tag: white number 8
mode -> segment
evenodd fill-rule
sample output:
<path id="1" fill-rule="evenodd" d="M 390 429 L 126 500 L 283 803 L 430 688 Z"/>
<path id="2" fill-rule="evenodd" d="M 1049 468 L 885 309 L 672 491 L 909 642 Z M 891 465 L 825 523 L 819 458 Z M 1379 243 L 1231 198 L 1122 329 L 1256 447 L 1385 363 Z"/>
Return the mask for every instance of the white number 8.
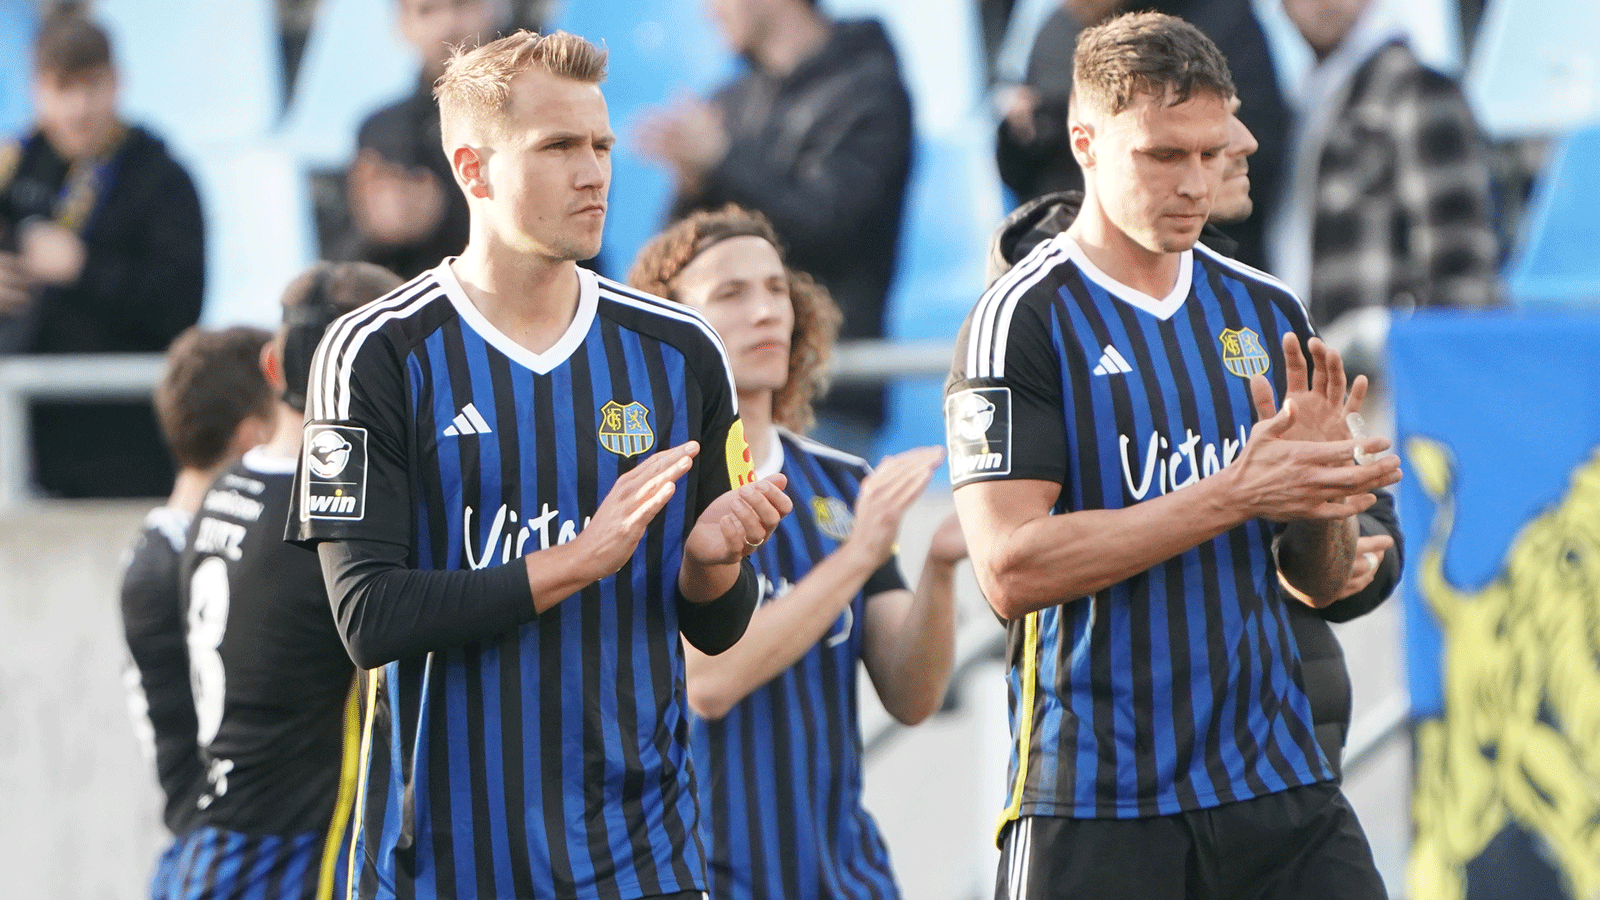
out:
<path id="1" fill-rule="evenodd" d="M 230 602 L 230 591 L 225 560 L 210 556 L 198 565 L 191 579 L 187 634 L 191 681 L 198 723 L 197 740 L 202 747 L 208 746 L 218 733 L 223 712 L 226 676 L 219 648 L 225 636 Z"/>

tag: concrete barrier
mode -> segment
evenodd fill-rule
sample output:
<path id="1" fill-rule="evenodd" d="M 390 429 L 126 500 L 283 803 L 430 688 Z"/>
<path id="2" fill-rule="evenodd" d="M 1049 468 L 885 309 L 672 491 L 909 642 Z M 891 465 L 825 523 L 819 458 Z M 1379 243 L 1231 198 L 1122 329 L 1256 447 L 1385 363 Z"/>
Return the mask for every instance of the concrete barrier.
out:
<path id="1" fill-rule="evenodd" d="M 126 900 L 148 896 L 148 875 L 165 839 L 153 765 L 145 759 L 130 719 L 121 668 L 125 656 L 118 602 L 122 558 L 150 502 L 33 503 L 0 514 L 0 873 L 1 892 L 9 897 Z"/>

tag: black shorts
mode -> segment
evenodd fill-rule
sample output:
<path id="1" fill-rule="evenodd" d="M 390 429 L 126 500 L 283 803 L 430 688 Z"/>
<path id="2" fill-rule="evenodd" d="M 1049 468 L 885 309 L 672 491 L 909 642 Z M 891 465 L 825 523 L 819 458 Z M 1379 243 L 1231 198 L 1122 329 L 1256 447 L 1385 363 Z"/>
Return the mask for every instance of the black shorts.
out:
<path id="1" fill-rule="evenodd" d="M 1388 896 L 1357 818 L 1335 783 L 1322 783 L 1214 808 L 1166 816 L 1123 820 L 1028 816 L 1008 825 L 1002 836 L 996 900 L 1151 900 L 1385 900 Z"/>

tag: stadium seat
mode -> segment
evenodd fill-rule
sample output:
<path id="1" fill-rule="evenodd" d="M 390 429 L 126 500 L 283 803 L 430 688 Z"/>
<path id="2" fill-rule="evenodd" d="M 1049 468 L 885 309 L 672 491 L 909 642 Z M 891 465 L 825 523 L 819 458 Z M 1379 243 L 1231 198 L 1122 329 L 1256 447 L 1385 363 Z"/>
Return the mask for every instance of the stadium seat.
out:
<path id="1" fill-rule="evenodd" d="M 200 147 L 247 146 L 257 143 L 275 127 L 281 115 L 283 100 L 281 59 L 274 0 L 100 0 L 94 13 L 112 35 L 123 80 L 122 106 L 134 120 L 148 123 L 191 157 Z"/>
<path id="2" fill-rule="evenodd" d="M 11 137 L 29 125 L 32 113 L 29 85 L 31 42 L 38 23 L 36 5 L 32 0 L 0 0 L 0 58 L 16 62 L 0 68 L 0 136 Z"/>
<path id="3" fill-rule="evenodd" d="M 343 169 L 354 156 L 359 125 L 369 113 L 410 93 L 420 67 L 413 49 L 403 40 L 395 23 L 395 0 L 322 0 L 308 38 L 293 94 L 277 138 L 283 148 L 307 170 Z"/>
<path id="4" fill-rule="evenodd" d="M 1512 301 L 1521 306 L 1559 305 L 1576 306 L 1600 306 L 1600 255 L 1596 254 L 1592 237 L 1594 210 L 1600 206 L 1600 183 L 1594 175 L 1600 168 L 1600 124 L 1574 132 L 1562 141 L 1537 182 L 1520 242 L 1507 267 L 1507 282 Z"/>
<path id="5" fill-rule="evenodd" d="M 1506 0 L 1488 3 L 1465 79 L 1465 89 L 1483 128 L 1494 138 L 1506 139 L 1557 134 L 1600 121 L 1600 56 L 1595 53 L 1594 36 L 1600 32 L 1600 5 L 1590 0 Z"/>
<path id="6" fill-rule="evenodd" d="M 274 326 L 280 319 L 279 298 L 288 281 L 315 259 L 315 237 L 306 179 L 293 159 L 280 150 L 261 147 L 230 152 L 220 150 L 184 159 L 197 184 L 205 216 L 207 251 L 207 288 L 202 323 L 212 326 L 239 324 Z"/>
<path id="7" fill-rule="evenodd" d="M 989 234 L 1003 215 L 1000 184 L 993 160 L 992 140 L 995 126 L 986 109 L 980 37 L 975 5 L 965 0 L 929 0 L 915 5 L 887 0 L 837 0 L 827 7 L 838 18 L 869 16 L 882 19 L 894 39 L 914 105 L 917 136 L 912 176 L 907 198 L 897 278 L 889 297 L 886 330 L 891 339 L 953 342 L 960 324 L 983 290 L 984 255 Z M 894 452 L 914 446 L 943 443 L 942 402 L 944 377 L 940 375 L 900 379 L 891 385 L 888 420 L 878 442 L 880 452 Z"/>

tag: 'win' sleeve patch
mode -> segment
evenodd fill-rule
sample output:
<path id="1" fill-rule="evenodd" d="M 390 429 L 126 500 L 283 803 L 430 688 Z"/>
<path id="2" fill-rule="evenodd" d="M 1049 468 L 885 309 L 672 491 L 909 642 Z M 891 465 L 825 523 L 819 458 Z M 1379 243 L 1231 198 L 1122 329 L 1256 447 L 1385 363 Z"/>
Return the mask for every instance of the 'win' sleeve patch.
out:
<path id="1" fill-rule="evenodd" d="M 305 427 L 302 455 L 304 473 L 300 512 L 302 521 L 313 519 L 360 521 L 364 516 L 367 468 L 367 429 L 359 427 L 312 423 Z"/>
<path id="2" fill-rule="evenodd" d="M 1011 391 L 1009 387 L 987 387 L 962 390 L 949 395 L 945 402 L 945 416 L 951 483 L 956 486 L 977 478 L 1010 475 L 1012 459 L 1012 428 Z"/>

